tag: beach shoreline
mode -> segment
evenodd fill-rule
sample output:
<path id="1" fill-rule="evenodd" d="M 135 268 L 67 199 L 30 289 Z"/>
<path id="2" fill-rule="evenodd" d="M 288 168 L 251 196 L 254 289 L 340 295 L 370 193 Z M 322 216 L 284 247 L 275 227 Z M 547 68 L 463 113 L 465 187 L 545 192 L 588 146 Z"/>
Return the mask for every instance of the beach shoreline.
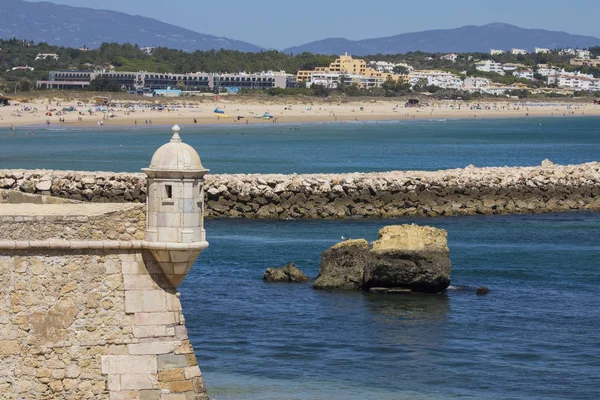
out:
<path id="1" fill-rule="evenodd" d="M 515 101 L 489 102 L 437 101 L 425 107 L 413 108 L 402 106 L 399 101 L 381 100 L 360 102 L 336 103 L 315 101 L 290 105 L 290 101 L 263 101 L 228 98 L 219 101 L 199 102 L 181 100 L 180 104 L 171 104 L 159 111 L 157 104 L 142 100 L 137 103 L 122 100 L 115 106 L 97 106 L 87 103 L 58 100 L 50 104 L 40 100 L 0 108 L 0 127 L 30 128 L 59 127 L 70 128 L 111 127 L 115 128 L 126 127 L 164 126 L 178 124 L 188 126 L 201 126 L 288 125 L 314 123 L 380 122 L 422 120 L 465 120 L 513 118 L 600 116 L 600 105 L 574 102 L 531 102 Z M 216 108 L 222 110 L 224 114 L 213 113 Z M 264 118 L 265 113 L 273 118 Z M 62 111 L 72 107 L 73 111 Z"/>

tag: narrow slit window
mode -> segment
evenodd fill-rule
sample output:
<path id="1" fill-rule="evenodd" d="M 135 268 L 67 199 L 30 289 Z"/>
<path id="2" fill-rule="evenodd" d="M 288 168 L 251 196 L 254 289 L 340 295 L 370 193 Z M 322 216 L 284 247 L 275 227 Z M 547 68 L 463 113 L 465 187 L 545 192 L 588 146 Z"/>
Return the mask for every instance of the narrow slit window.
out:
<path id="1" fill-rule="evenodd" d="M 165 185 L 165 191 L 167 200 L 168 199 L 172 199 L 172 185 Z"/>

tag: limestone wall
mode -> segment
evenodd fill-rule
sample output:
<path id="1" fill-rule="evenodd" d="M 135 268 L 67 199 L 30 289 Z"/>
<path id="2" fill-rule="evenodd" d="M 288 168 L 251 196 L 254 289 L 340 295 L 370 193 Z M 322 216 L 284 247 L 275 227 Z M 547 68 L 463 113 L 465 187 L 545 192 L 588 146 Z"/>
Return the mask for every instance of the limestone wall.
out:
<path id="1" fill-rule="evenodd" d="M 171 287 L 151 255 L 136 245 L 143 234 L 144 214 L 141 205 L 129 204 L 36 205 L 26 204 L 16 205 L 0 204 L 0 399 L 79 399 L 192 400 L 207 399 L 203 380 L 188 337 L 178 293 Z"/>
<path id="2" fill-rule="evenodd" d="M 578 165 L 562 166 L 546 161 L 537 167 L 468 168 L 430 172 L 415 171 L 375 173 L 292 175 L 208 175 L 206 179 L 206 217 L 282 218 L 323 218 L 380 217 L 458 215 L 554 212 L 574 210 L 600 210 L 600 163 L 596 162 Z M 0 188 L 94 202 L 132 201 L 143 202 L 146 196 L 145 175 L 62 171 L 24 171 L 0 170 Z"/>

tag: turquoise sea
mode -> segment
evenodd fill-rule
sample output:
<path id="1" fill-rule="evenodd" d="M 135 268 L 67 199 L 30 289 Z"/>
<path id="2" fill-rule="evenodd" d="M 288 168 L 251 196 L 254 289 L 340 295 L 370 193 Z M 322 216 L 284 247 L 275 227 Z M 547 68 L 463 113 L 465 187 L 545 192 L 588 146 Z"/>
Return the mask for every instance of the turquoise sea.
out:
<path id="1" fill-rule="evenodd" d="M 205 223 L 210 246 L 201 256 L 180 288 L 187 325 L 211 398 L 220 399 L 599 399 L 600 389 L 600 212 L 532 215 L 455 217 L 420 219 L 321 221 L 210 220 Z M 412 121 L 408 123 L 388 123 L 303 125 L 291 131 L 288 126 L 241 127 L 183 127 L 182 138 L 200 151 L 204 165 L 214 173 L 293 173 L 375 171 L 402 169 L 442 169 L 468 166 L 539 165 L 545 157 L 557 163 L 579 163 L 600 160 L 600 118 L 572 118 L 466 121 Z M 444 295 L 407 295 L 393 296 L 315 291 L 308 285 L 265 284 L 261 279 L 265 268 L 293 262 L 311 277 L 318 274 L 320 253 L 340 240 L 340 236 L 376 240 L 377 230 L 386 225 L 412 222 L 447 229 L 452 262 L 452 285 Z M 46 168 L 86 170 L 137 171 L 148 164 L 153 151 L 170 137 L 168 126 L 145 130 L 35 130 L 35 137 L 0 129 L 0 168 Z M 475 289 L 483 284 L 491 289 L 487 296 L 476 296 Z"/>

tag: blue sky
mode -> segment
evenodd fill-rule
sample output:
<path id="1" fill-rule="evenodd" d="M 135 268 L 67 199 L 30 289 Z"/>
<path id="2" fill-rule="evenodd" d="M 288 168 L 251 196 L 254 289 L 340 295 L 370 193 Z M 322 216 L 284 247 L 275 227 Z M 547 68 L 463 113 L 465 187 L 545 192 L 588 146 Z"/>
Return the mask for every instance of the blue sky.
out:
<path id="1" fill-rule="evenodd" d="M 368 1 L 348 0 L 278 0 L 178 0 L 174 1 L 158 0 L 50 0 L 59 4 L 114 10 L 153 18 L 199 32 L 246 41 L 257 45 L 279 49 L 329 37 L 342 37 L 353 40 L 387 36 L 403 33 L 434 29 L 456 28 L 465 25 L 481 25 L 492 22 L 506 22 L 523 27 L 565 31 L 571 33 L 600 37 L 600 0 L 498 0 L 433 0 L 421 1 L 389 0 Z"/>

